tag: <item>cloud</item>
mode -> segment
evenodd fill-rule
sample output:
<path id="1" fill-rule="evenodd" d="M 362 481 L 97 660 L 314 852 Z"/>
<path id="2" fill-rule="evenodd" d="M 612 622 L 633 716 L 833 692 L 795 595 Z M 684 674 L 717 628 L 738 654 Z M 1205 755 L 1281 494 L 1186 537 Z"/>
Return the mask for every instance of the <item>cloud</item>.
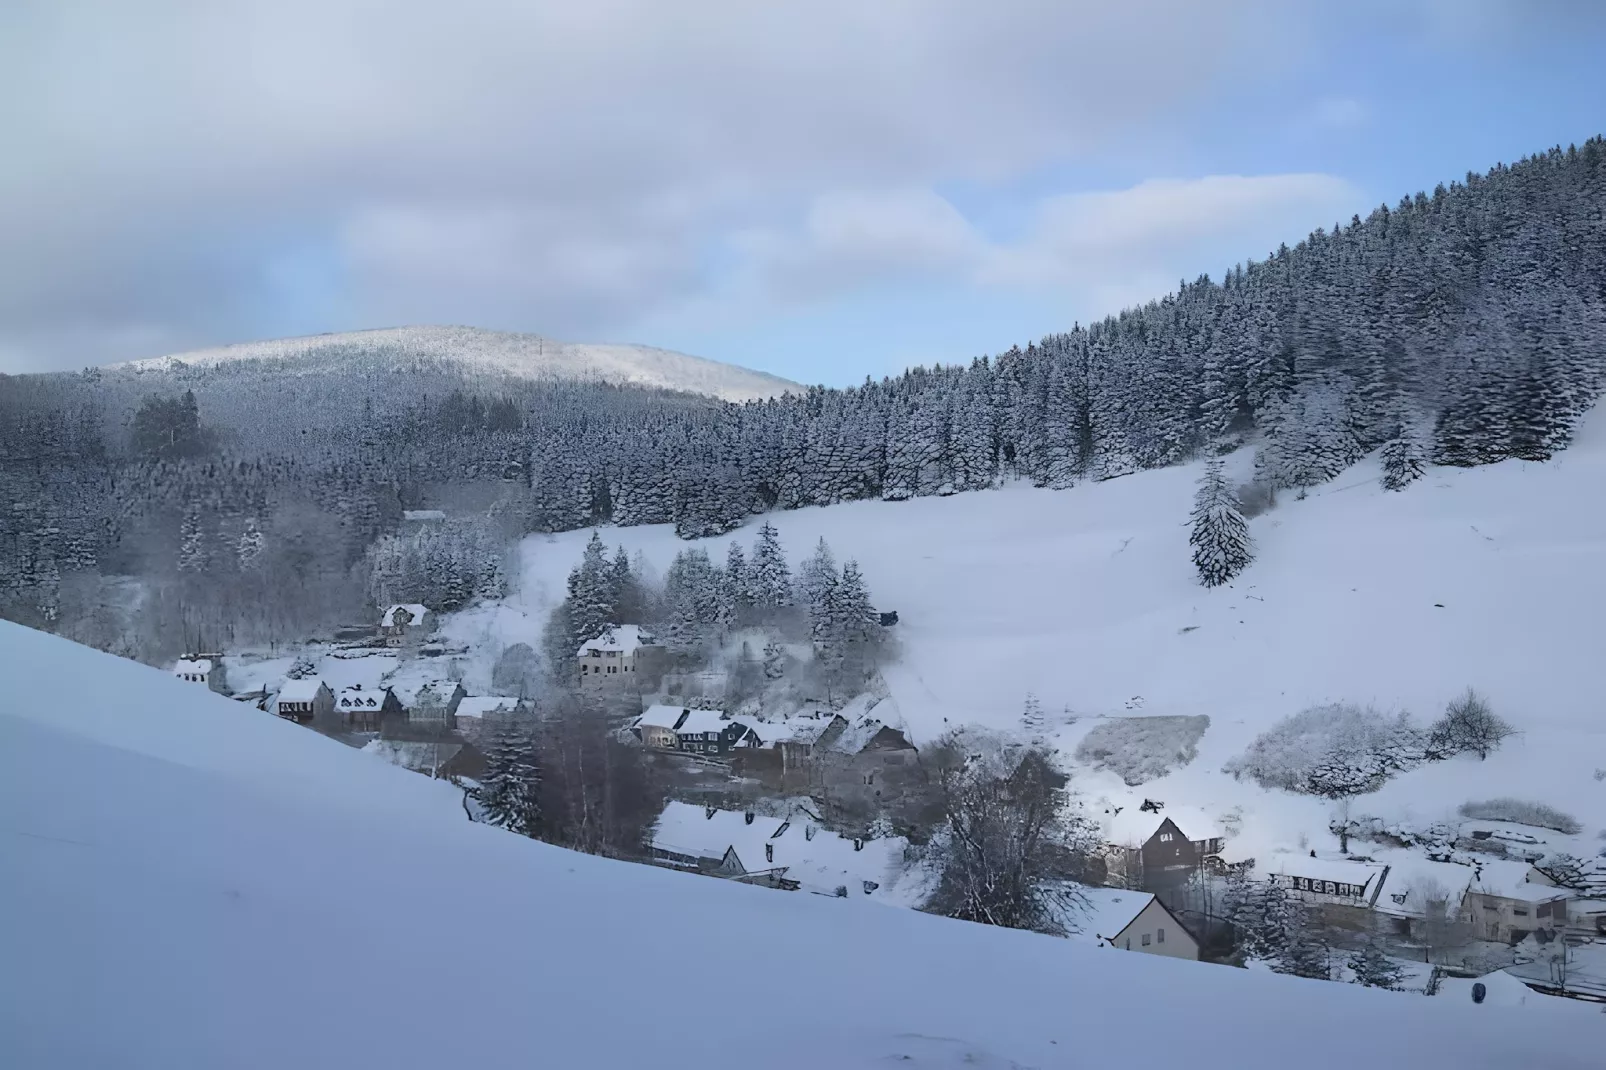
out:
<path id="1" fill-rule="evenodd" d="M 273 264 L 299 263 L 311 247 L 339 258 L 327 276 L 341 291 L 314 303 L 347 326 L 429 318 L 492 320 L 582 336 L 608 335 L 720 283 L 703 257 L 735 235 L 760 233 L 814 203 L 817 242 L 845 261 L 854 223 L 897 218 L 831 191 L 927 189 L 944 180 L 1006 181 L 1058 160 L 1109 149 L 1141 127 L 1190 104 L 1204 85 L 1266 43 L 1247 39 L 1271 0 L 1227 0 L 1206 10 L 1186 0 L 1108 2 L 903 0 L 754 4 L 746 0 L 588 0 L 460 0 L 450 5 L 414 0 L 221 0 L 199 5 L 187 0 L 13 0 L 0 14 L 0 327 L 32 348 L 59 334 L 62 364 L 76 367 L 84 324 L 113 336 L 154 324 L 175 336 L 222 340 L 271 325 L 273 304 L 304 298 Z M 854 253 L 869 270 L 902 244 L 953 223 L 916 214 Z M 310 310 L 286 307 L 283 319 L 299 322 Z"/>

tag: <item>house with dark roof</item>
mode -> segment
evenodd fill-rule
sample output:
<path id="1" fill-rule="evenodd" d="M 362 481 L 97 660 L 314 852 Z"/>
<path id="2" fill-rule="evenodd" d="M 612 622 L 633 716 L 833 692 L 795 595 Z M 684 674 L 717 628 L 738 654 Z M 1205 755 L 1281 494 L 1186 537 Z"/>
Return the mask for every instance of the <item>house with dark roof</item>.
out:
<path id="1" fill-rule="evenodd" d="M 751 748 L 759 745 L 760 739 L 746 723 L 728 718 L 721 710 L 678 707 L 658 704 L 650 707 L 631 724 L 632 733 L 648 747 L 713 757 L 724 757 L 737 748 Z"/>
<path id="2" fill-rule="evenodd" d="M 403 713 L 401 703 L 389 687 L 366 687 L 360 683 L 340 690 L 334 697 L 334 711 L 340 719 L 343 726 L 352 731 L 361 732 L 378 731 L 385 719 L 402 717 Z"/>

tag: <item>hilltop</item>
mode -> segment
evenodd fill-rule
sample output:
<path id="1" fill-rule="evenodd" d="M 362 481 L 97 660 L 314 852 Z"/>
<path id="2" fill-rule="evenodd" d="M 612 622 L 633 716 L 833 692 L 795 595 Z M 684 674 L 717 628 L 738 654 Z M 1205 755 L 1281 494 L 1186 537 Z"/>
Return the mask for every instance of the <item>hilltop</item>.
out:
<path id="1" fill-rule="evenodd" d="M 420 360 L 442 361 L 511 377 L 539 381 L 601 382 L 695 393 L 735 402 L 768 398 L 801 389 L 797 384 L 769 374 L 650 346 L 561 342 L 536 335 L 453 326 L 410 326 L 237 344 L 127 362 L 111 366 L 136 371 L 172 371 L 179 367 L 215 367 L 233 362 L 256 361 L 284 362 L 290 371 L 305 373 L 352 365 L 406 364 Z"/>

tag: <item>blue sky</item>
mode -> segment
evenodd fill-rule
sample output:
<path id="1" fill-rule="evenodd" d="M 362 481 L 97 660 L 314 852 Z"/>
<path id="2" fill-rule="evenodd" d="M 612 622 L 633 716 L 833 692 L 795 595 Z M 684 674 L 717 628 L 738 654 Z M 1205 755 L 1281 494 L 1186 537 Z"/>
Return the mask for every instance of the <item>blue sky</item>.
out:
<path id="1" fill-rule="evenodd" d="M 11 151 L 0 169 L 0 371 L 69 368 L 238 340 L 409 323 L 459 322 L 575 340 L 647 342 L 813 382 L 849 383 L 921 362 L 969 360 L 1139 301 L 1402 195 L 1606 129 L 1606 5 L 1565 0 L 1409 0 L 1322 5 L 1267 0 L 966 3 L 942 0 L 753 5 L 732 0 L 599 0 L 591 5 L 465 0 L 449 5 L 403 0 L 377 9 L 356 0 L 123 4 L 26 0 L 0 14 L 0 130 Z"/>

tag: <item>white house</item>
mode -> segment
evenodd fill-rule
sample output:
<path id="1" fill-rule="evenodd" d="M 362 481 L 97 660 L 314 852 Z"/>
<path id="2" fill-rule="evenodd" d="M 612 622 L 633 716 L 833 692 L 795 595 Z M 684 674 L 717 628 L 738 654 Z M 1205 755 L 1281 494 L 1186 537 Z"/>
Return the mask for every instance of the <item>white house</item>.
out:
<path id="1" fill-rule="evenodd" d="M 223 693 L 227 692 L 224 668 L 221 655 L 209 654 L 192 654 L 178 660 L 172 670 L 175 678 L 191 683 L 202 684 L 214 692 Z"/>
<path id="2" fill-rule="evenodd" d="M 725 755 L 734 747 L 758 747 L 760 739 L 746 723 L 727 718 L 722 711 L 654 704 L 630 725 L 645 745 L 656 748 L 710 756 Z"/>
<path id="3" fill-rule="evenodd" d="M 1065 918 L 1067 928 L 1074 928 L 1072 939 L 1097 945 L 1163 956 L 1197 960 L 1199 956 L 1199 943 L 1167 908 L 1151 893 L 1111 888 L 1084 887 L 1077 889 L 1085 901 Z"/>
<path id="4" fill-rule="evenodd" d="M 653 657 L 663 649 L 654 638 L 637 625 L 627 624 L 613 627 L 601 636 L 583 643 L 577 653 L 582 689 L 595 690 L 617 686 L 639 687 L 643 674 L 650 670 Z"/>
<path id="5" fill-rule="evenodd" d="M 1466 911 L 1477 938 L 1515 944 L 1537 929 L 1564 930 L 1568 923 L 1567 906 L 1571 894 L 1526 862 L 1500 860 L 1480 860 L 1475 866 L 1475 872 L 1466 896 Z"/>
<path id="6" fill-rule="evenodd" d="M 410 641 L 421 639 L 433 630 L 435 622 L 433 613 L 422 604 L 396 604 L 388 607 L 382 615 L 380 623 L 380 634 L 387 646 L 399 647 Z"/>

